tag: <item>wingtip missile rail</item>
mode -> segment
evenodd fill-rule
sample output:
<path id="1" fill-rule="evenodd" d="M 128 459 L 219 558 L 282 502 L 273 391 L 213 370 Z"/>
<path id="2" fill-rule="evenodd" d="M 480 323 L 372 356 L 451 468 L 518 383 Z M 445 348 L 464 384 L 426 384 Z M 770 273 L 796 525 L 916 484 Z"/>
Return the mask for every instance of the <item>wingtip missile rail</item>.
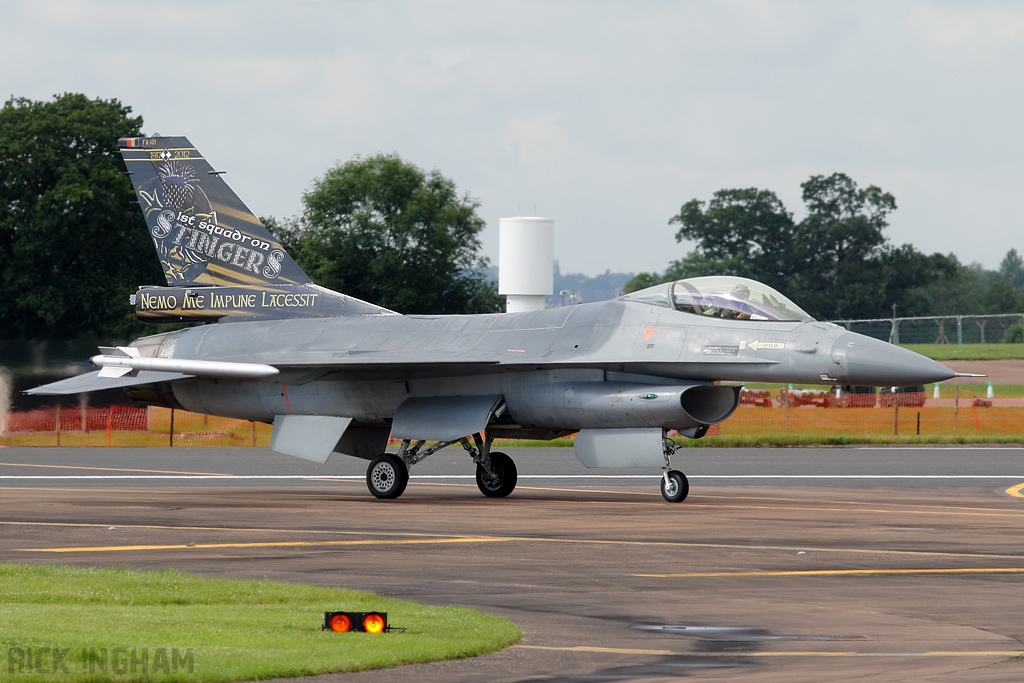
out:
<path id="1" fill-rule="evenodd" d="M 143 370 L 176 373 L 223 378 L 256 379 L 267 378 L 279 374 L 279 369 L 266 364 L 188 359 L 141 357 L 137 348 L 129 347 L 101 347 L 102 353 L 91 358 L 91 363 L 101 369 L 100 377 L 119 377 L 136 373 Z"/>

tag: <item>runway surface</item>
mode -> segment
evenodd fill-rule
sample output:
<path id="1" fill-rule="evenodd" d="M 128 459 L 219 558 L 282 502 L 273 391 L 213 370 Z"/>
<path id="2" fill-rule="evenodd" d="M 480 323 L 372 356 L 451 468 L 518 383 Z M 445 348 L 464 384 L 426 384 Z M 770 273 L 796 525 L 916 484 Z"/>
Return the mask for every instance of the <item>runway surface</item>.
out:
<path id="1" fill-rule="evenodd" d="M 1020 448 L 697 449 L 685 451 L 673 461 L 691 477 L 691 497 L 680 505 L 665 503 L 657 489 L 657 471 L 586 471 L 567 449 L 510 449 L 521 471 L 520 485 L 508 500 L 485 499 L 476 489 L 466 454 L 446 450 L 414 468 L 408 492 L 398 501 L 377 501 L 365 490 L 363 462 L 341 458 L 320 466 L 257 449 L 0 449 L 0 561 L 175 568 L 210 576 L 262 578 L 356 588 L 433 603 L 471 606 L 512 619 L 526 634 L 519 646 L 476 659 L 313 679 L 319 681 L 592 681 L 702 679 L 798 681 L 842 680 L 1003 681 L 1024 679 L 1024 550 L 1024 449 Z"/>

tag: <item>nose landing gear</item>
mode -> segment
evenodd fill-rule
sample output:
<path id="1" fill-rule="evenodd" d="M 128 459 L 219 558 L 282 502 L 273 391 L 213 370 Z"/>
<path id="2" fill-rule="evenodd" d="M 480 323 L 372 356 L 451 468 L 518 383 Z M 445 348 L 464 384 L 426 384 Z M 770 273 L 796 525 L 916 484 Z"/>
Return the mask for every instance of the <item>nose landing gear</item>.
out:
<path id="1" fill-rule="evenodd" d="M 682 502 L 687 497 L 689 490 L 689 483 L 687 477 L 680 471 L 671 469 L 671 457 L 680 447 L 668 438 L 667 432 L 663 431 L 662 436 L 663 450 L 665 461 L 660 487 L 662 494 L 666 501 L 674 503 Z"/>

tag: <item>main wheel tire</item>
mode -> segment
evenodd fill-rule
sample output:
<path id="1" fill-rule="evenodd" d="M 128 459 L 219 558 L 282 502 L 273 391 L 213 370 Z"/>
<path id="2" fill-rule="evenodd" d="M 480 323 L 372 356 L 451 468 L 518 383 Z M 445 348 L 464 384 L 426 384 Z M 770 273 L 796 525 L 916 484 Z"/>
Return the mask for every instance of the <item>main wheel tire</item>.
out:
<path id="1" fill-rule="evenodd" d="M 476 479 L 478 487 L 485 496 L 492 497 L 507 497 L 515 488 L 517 481 L 517 469 L 515 463 L 507 454 L 499 452 L 489 453 L 490 466 L 495 476 L 488 475 L 482 466 L 478 465 L 476 471 Z"/>
<path id="2" fill-rule="evenodd" d="M 688 496 L 689 486 L 688 480 L 682 472 L 675 470 L 669 470 L 661 480 L 661 492 L 664 498 L 669 502 L 677 503 L 683 501 Z"/>
<path id="3" fill-rule="evenodd" d="M 367 485 L 370 491 L 375 497 L 383 499 L 396 499 L 405 491 L 409 478 L 408 469 L 404 461 L 392 454 L 385 453 L 373 459 L 367 469 L 366 478 Z"/>

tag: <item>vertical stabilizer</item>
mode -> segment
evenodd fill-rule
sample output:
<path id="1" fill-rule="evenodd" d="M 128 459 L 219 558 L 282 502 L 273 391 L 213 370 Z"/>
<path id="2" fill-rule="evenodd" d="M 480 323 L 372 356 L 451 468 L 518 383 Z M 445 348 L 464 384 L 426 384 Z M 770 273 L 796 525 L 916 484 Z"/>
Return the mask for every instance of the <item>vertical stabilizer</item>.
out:
<path id="1" fill-rule="evenodd" d="M 284 285 L 309 283 L 310 279 L 278 242 L 185 137 L 140 137 L 119 139 L 119 146 L 169 285 Z"/>

